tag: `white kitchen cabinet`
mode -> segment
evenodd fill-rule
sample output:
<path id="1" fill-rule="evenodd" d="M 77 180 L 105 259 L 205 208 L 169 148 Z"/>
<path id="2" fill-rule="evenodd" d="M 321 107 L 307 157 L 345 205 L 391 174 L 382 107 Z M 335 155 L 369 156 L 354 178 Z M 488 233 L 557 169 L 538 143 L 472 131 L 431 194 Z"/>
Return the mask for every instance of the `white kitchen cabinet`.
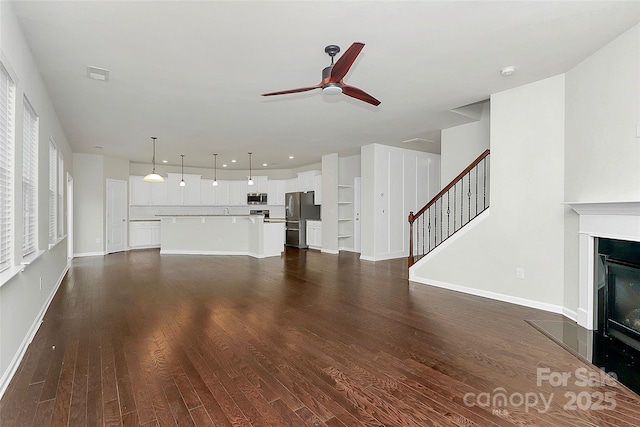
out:
<path id="1" fill-rule="evenodd" d="M 129 229 L 129 246 L 132 248 L 145 248 L 160 247 L 160 221 L 157 220 L 153 221 L 131 221 Z"/>
<path id="2" fill-rule="evenodd" d="M 142 176 L 129 176 L 130 190 L 130 205 L 162 205 L 167 204 L 167 187 L 166 182 L 160 183 L 153 183 L 144 181 Z"/>
<path id="3" fill-rule="evenodd" d="M 159 183 L 148 183 L 150 188 L 150 205 L 167 205 L 167 185 L 166 181 Z"/>
<path id="4" fill-rule="evenodd" d="M 268 205 L 285 205 L 286 180 L 268 180 Z"/>
<path id="5" fill-rule="evenodd" d="M 291 178 L 286 180 L 286 184 L 285 191 L 286 193 L 299 191 L 298 179 L 297 177 L 295 178 Z"/>
<path id="6" fill-rule="evenodd" d="M 150 202 L 150 183 L 144 181 L 142 176 L 129 176 L 130 190 L 130 205 L 148 205 Z"/>
<path id="7" fill-rule="evenodd" d="M 214 196 L 214 188 L 212 184 L 214 180 L 210 179 L 201 179 L 200 184 L 200 205 L 214 205 L 215 201 Z"/>
<path id="8" fill-rule="evenodd" d="M 268 177 L 266 176 L 253 176 L 252 178 L 254 182 L 254 186 L 248 186 L 248 192 L 253 193 L 267 193 L 268 191 Z"/>
<path id="9" fill-rule="evenodd" d="M 312 171 L 298 172 L 298 191 L 306 192 L 310 191 L 314 191 L 315 187 L 315 176 L 322 174 L 320 170 L 310 170 Z"/>
<path id="10" fill-rule="evenodd" d="M 321 249 L 322 245 L 322 221 L 308 220 L 306 222 L 306 237 L 307 245 L 312 249 Z"/>
<path id="11" fill-rule="evenodd" d="M 230 181 L 222 180 L 218 180 L 218 186 L 214 187 L 214 201 L 215 205 L 226 206 L 230 205 Z"/>
<path id="12" fill-rule="evenodd" d="M 322 203 L 322 175 L 315 175 L 314 178 L 314 204 L 317 205 L 321 205 Z"/>
<path id="13" fill-rule="evenodd" d="M 200 185 L 201 175 L 184 174 L 184 180 L 186 185 L 182 188 L 180 185 L 183 175 L 179 173 L 169 173 L 166 183 L 167 183 L 167 204 L 172 205 L 196 205 L 200 204 Z"/>
<path id="14" fill-rule="evenodd" d="M 234 206 L 245 205 L 247 204 L 247 200 L 248 186 L 247 181 L 243 180 L 234 180 L 229 182 L 229 205 Z"/>

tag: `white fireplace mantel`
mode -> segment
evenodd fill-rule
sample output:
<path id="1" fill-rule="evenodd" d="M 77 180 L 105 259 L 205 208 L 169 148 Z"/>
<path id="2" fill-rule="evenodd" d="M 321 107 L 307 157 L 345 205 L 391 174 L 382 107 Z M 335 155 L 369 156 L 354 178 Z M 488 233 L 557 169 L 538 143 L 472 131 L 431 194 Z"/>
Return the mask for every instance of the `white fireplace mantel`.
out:
<path id="1" fill-rule="evenodd" d="M 579 304 L 577 312 L 577 321 L 579 325 L 591 330 L 596 329 L 595 308 L 595 281 L 594 277 L 595 245 L 595 238 L 600 237 L 621 240 L 640 242 L 640 201 L 612 201 L 608 202 L 571 202 L 565 203 L 580 215 L 579 226 Z"/>

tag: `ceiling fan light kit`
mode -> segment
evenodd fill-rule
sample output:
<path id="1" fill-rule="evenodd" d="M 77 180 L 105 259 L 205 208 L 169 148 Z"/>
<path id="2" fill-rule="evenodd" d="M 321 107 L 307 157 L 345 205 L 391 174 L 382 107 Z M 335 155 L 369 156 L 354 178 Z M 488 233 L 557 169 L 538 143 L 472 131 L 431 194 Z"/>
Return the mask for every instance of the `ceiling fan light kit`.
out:
<path id="1" fill-rule="evenodd" d="M 339 46 L 335 45 L 330 45 L 325 47 L 325 51 L 331 58 L 331 65 L 323 69 L 322 76 L 322 80 L 319 85 L 288 90 L 262 94 L 262 96 L 271 96 L 309 91 L 315 89 L 321 88 L 324 93 L 332 95 L 341 93 L 372 105 L 378 106 L 381 102 L 361 89 L 344 83 L 343 79 L 364 47 L 364 43 L 354 42 L 334 64 L 334 57 L 340 50 Z"/>

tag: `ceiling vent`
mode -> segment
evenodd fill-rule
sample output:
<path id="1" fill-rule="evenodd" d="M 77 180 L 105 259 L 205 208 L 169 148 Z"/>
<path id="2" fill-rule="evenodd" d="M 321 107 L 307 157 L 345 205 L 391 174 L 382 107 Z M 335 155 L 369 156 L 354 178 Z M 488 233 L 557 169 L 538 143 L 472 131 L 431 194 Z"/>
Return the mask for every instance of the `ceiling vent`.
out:
<path id="1" fill-rule="evenodd" d="M 87 77 L 92 79 L 101 81 L 105 81 L 105 82 L 109 80 L 109 70 L 91 66 L 87 66 Z"/>

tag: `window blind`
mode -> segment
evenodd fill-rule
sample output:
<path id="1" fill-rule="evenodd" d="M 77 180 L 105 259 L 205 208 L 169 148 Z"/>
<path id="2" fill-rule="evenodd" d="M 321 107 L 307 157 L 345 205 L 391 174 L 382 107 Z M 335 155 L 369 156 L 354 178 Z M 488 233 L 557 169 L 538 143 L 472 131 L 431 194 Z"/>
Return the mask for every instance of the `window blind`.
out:
<path id="1" fill-rule="evenodd" d="M 23 137 L 23 160 L 22 179 L 23 201 L 23 238 L 22 251 L 23 257 L 35 252 L 37 248 L 37 186 L 38 132 L 38 117 L 25 96 L 24 102 Z"/>
<path id="2" fill-rule="evenodd" d="M 0 64 L 0 271 L 4 271 L 13 265 L 13 209 L 13 178 L 14 130 L 15 108 L 15 85 L 9 74 L 2 64 Z"/>
<path id="3" fill-rule="evenodd" d="M 49 244 L 55 244 L 57 237 L 57 229 L 56 231 L 57 223 L 57 167 L 58 161 L 57 148 L 52 138 L 50 138 L 49 145 Z"/>

